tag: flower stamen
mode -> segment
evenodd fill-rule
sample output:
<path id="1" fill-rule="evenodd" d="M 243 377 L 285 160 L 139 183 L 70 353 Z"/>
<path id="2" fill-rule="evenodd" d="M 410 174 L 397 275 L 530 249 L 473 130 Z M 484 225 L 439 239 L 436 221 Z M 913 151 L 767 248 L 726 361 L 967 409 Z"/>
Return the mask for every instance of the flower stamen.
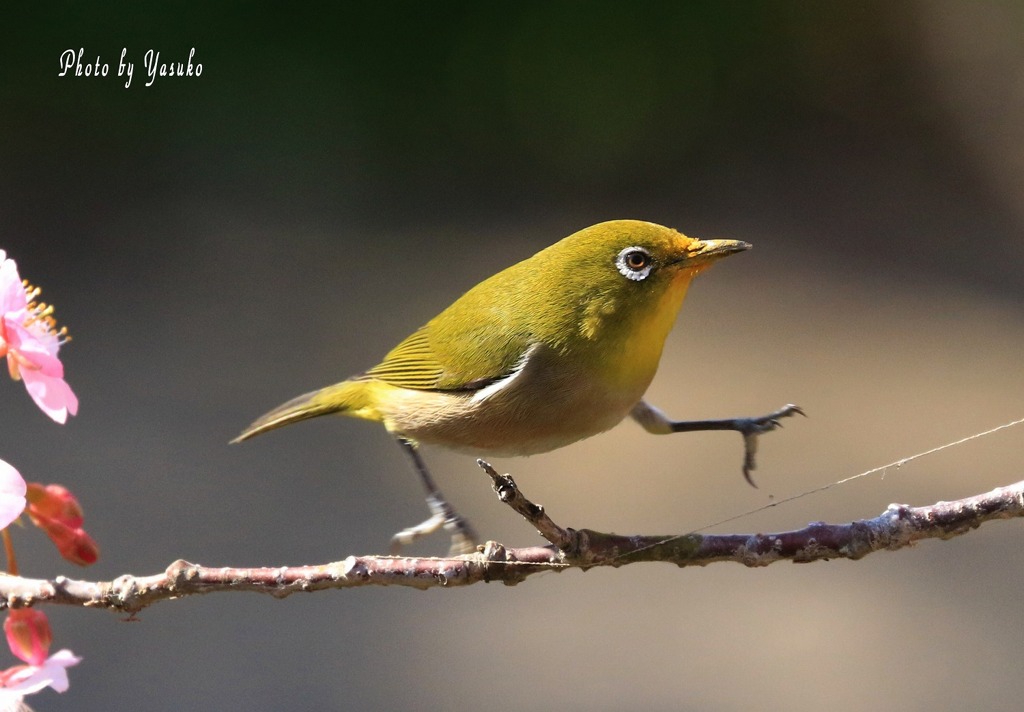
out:
<path id="1" fill-rule="evenodd" d="M 35 324 L 41 325 L 43 333 L 51 335 L 57 339 L 59 344 L 68 343 L 71 339 L 66 326 L 57 329 L 57 322 L 54 316 L 54 306 L 45 302 L 36 302 L 42 291 L 41 288 L 32 285 L 26 280 L 22 280 L 27 301 L 27 308 L 29 315 L 23 324 L 26 329 L 30 329 Z"/>

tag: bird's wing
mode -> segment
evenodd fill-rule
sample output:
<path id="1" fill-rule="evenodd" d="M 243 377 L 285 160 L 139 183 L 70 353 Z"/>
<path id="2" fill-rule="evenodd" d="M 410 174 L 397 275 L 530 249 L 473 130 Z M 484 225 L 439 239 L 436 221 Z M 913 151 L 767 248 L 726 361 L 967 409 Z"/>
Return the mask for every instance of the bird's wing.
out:
<path id="1" fill-rule="evenodd" d="M 381 380 L 399 387 L 424 390 L 435 389 L 444 367 L 434 354 L 429 344 L 427 328 L 423 327 L 404 340 L 387 354 L 382 362 L 365 373 L 364 376 Z"/>
<path id="2" fill-rule="evenodd" d="M 398 387 L 418 390 L 477 391 L 512 373 L 530 346 L 529 339 L 502 337 L 474 330 L 450 335 L 445 339 L 431 338 L 433 324 L 428 324 L 412 334 L 387 354 L 382 362 L 365 373 L 361 377 L 377 379 Z"/>

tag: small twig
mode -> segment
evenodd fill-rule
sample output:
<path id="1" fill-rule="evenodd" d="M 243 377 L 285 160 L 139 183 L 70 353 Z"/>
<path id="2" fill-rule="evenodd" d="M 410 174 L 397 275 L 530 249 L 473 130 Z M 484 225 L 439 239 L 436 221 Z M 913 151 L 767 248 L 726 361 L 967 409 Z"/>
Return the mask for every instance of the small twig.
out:
<path id="1" fill-rule="evenodd" d="M 921 507 L 894 504 L 876 518 L 843 524 L 814 523 L 802 529 L 778 534 L 629 536 L 563 528 L 554 523 L 541 507 L 527 500 L 509 475 L 498 475 L 488 464 L 479 463 L 491 477 L 500 498 L 537 528 L 552 545 L 510 549 L 491 541 L 472 554 L 446 558 L 382 556 L 351 556 L 338 562 L 316 566 L 268 568 L 210 568 L 180 560 L 171 564 L 163 574 L 140 577 L 125 575 L 108 582 L 91 582 L 59 577 L 48 581 L 0 574 L 0 608 L 17 608 L 42 604 L 59 604 L 103 608 L 131 615 L 158 601 L 220 591 L 254 591 L 282 598 L 296 592 L 373 585 L 397 585 L 417 588 L 448 587 L 495 581 L 513 585 L 538 572 L 600 566 L 616 566 L 643 561 L 666 561 L 680 566 L 703 565 L 718 561 L 733 561 L 753 568 L 784 560 L 807 562 L 837 558 L 858 559 L 874 551 L 899 549 L 925 538 L 949 539 L 991 520 L 1024 516 L 1024 481 L 964 499 Z"/>
<path id="2" fill-rule="evenodd" d="M 542 536 L 559 550 L 571 554 L 578 551 L 578 535 L 573 529 L 564 529 L 553 522 L 542 506 L 532 502 L 523 496 L 510 474 L 499 474 L 489 463 L 482 459 L 477 459 L 477 463 L 491 478 L 493 488 L 500 500 L 522 516 L 535 527 Z"/>

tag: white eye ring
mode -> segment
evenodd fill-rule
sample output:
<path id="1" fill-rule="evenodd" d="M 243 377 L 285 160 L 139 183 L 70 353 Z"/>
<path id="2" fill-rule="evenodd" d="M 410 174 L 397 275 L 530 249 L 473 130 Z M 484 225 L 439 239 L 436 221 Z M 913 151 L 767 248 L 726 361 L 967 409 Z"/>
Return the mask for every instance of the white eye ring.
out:
<path id="1" fill-rule="evenodd" d="M 630 246 L 620 251 L 615 260 L 616 267 L 621 274 L 628 279 L 635 281 L 642 281 L 648 277 L 653 267 L 653 258 L 645 248 L 637 246 Z"/>

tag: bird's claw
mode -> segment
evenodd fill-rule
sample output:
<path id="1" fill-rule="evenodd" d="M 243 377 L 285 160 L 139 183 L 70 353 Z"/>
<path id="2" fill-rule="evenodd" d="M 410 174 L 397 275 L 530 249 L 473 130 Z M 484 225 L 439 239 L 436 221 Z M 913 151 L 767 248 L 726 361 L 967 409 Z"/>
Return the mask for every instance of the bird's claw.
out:
<path id="1" fill-rule="evenodd" d="M 396 555 L 402 547 L 443 528 L 450 534 L 451 542 L 448 556 L 456 556 L 473 553 L 476 549 L 476 535 L 471 525 L 445 500 L 435 496 L 428 496 L 427 502 L 432 514 L 430 518 L 419 524 L 399 531 L 391 538 L 391 554 Z"/>
<path id="2" fill-rule="evenodd" d="M 793 404 L 789 404 L 774 412 L 764 416 L 753 418 L 738 419 L 739 426 L 738 430 L 745 435 L 757 435 L 769 432 L 782 426 L 781 418 L 788 417 L 798 414 L 806 416 L 806 414 L 800 407 Z"/>
<path id="3" fill-rule="evenodd" d="M 444 528 L 449 532 L 451 539 L 451 543 L 449 553 L 452 557 L 474 553 L 477 549 L 477 538 L 475 533 L 468 521 L 459 515 L 449 519 L 444 522 Z"/>
<path id="4" fill-rule="evenodd" d="M 751 473 L 757 467 L 755 458 L 758 442 L 756 437 L 782 427 L 781 419 L 798 414 L 806 417 L 806 413 L 798 406 L 794 404 L 788 404 L 773 413 L 760 417 L 743 419 L 739 421 L 737 430 L 743 435 L 745 448 L 743 468 L 742 469 L 744 477 L 751 486 L 758 487 L 752 478 Z"/>

